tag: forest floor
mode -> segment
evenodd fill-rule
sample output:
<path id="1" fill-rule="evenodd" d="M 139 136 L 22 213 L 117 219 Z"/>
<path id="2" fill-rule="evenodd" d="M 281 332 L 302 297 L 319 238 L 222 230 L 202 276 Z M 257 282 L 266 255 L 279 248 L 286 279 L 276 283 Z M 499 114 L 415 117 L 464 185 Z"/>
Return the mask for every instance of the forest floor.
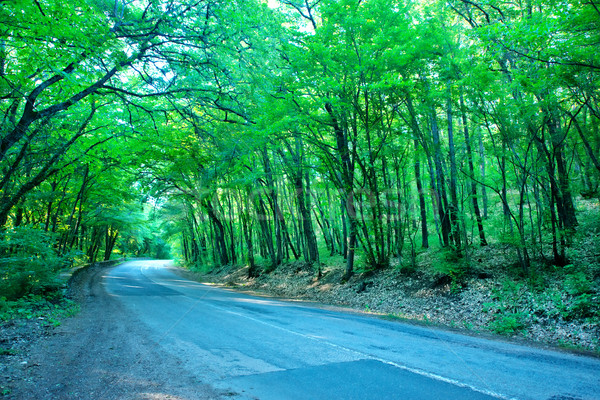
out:
<path id="1" fill-rule="evenodd" d="M 595 282 L 591 281 L 577 268 L 570 266 L 558 272 L 555 267 L 546 267 L 543 273 L 532 273 L 528 278 L 512 279 L 514 272 L 493 267 L 499 265 L 509 265 L 514 257 L 509 246 L 499 245 L 475 249 L 470 255 L 470 268 L 459 280 L 439 272 L 440 252 L 427 251 L 417 257 L 418 269 L 393 267 L 370 273 L 356 273 L 347 283 L 341 283 L 345 264 L 340 256 L 335 264 L 329 258 L 328 265 L 322 267 L 322 276 L 318 280 L 313 269 L 300 262 L 283 264 L 270 274 L 262 274 L 257 278 L 248 278 L 248 267 L 221 267 L 209 273 L 189 272 L 192 278 L 206 283 L 265 295 L 316 302 L 343 307 L 388 318 L 455 329 L 471 334 L 500 335 L 504 338 L 595 355 L 600 355 L 600 327 L 599 308 L 600 300 L 597 289 L 600 275 L 595 276 Z M 567 289 L 578 284 L 584 288 L 579 291 Z"/>

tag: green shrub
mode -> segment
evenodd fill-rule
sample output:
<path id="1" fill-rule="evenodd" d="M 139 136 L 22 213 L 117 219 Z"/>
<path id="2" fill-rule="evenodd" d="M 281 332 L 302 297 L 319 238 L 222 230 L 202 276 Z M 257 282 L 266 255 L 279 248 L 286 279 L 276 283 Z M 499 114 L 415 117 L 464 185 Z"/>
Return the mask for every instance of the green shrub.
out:
<path id="1" fill-rule="evenodd" d="M 572 302 L 568 310 L 568 319 L 585 318 L 594 317 L 598 312 L 597 308 L 597 304 L 594 300 L 591 294 L 585 293 L 573 298 Z"/>
<path id="2" fill-rule="evenodd" d="M 572 267 L 568 266 L 565 269 L 566 274 L 564 282 L 564 287 L 568 294 L 575 295 L 588 294 L 593 291 L 593 282 L 590 280 L 585 272 L 580 270 L 576 270 Z"/>
<path id="3" fill-rule="evenodd" d="M 13 301 L 4 298 L 0 298 L 0 321 L 6 321 L 14 319 L 37 319 L 42 320 L 42 325 L 55 327 L 60 325 L 62 319 L 72 316 L 78 312 L 79 306 L 74 302 L 66 298 L 59 292 L 52 292 L 44 295 L 30 294 Z"/>
<path id="4" fill-rule="evenodd" d="M 566 293 L 570 295 L 569 300 L 565 306 L 565 312 L 563 316 L 566 320 L 589 318 L 597 317 L 600 312 L 597 299 L 597 291 L 594 283 L 587 272 L 583 267 L 576 267 L 572 265 L 566 265 L 564 269 L 565 276 L 563 286 Z"/>
<path id="5" fill-rule="evenodd" d="M 20 227 L 0 232 L 0 293 L 9 300 L 17 299 L 31 293 L 40 293 L 55 290 L 61 286 L 58 279 L 60 271 L 71 263 L 71 257 L 59 257 L 53 246 L 55 242 L 53 235 L 43 231 L 27 227 Z"/>
<path id="6" fill-rule="evenodd" d="M 510 312 L 508 313 L 500 314 L 494 319 L 488 325 L 490 329 L 496 333 L 505 335 L 509 335 L 520 332 L 525 328 L 525 323 L 526 315 L 522 313 L 518 312 Z"/>
<path id="7" fill-rule="evenodd" d="M 468 266 L 464 259 L 460 258 L 454 250 L 449 250 L 442 253 L 439 262 L 435 263 L 433 266 L 434 271 L 442 276 L 447 276 L 450 280 L 450 289 L 452 293 L 456 293 L 463 289 L 466 282 L 466 277 L 468 270 Z"/>
<path id="8" fill-rule="evenodd" d="M 492 318 L 487 327 L 494 332 L 501 334 L 508 335 L 520 332 L 524 330 L 531 315 L 529 313 L 530 309 L 527 304 L 529 300 L 526 295 L 529 293 L 528 287 L 522 283 L 509 280 L 505 280 L 501 288 L 493 290 L 492 295 L 492 302 L 484 303 L 482 311 L 492 314 Z"/>

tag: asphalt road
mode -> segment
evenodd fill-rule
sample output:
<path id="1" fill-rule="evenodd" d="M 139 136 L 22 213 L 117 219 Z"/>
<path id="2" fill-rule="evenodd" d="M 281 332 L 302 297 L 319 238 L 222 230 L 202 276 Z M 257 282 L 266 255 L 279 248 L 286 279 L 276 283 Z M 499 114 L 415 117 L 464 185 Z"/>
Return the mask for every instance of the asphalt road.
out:
<path id="1" fill-rule="evenodd" d="M 186 280 L 173 272 L 165 261 L 131 261 L 107 271 L 102 281 L 107 291 L 135 314 L 153 332 L 151 339 L 201 381 L 209 384 L 234 399 L 524 399 L 546 400 L 600 399 L 600 360 L 592 358 L 462 335 L 450 332 L 312 306 L 299 302 L 287 302 L 247 295 Z"/>

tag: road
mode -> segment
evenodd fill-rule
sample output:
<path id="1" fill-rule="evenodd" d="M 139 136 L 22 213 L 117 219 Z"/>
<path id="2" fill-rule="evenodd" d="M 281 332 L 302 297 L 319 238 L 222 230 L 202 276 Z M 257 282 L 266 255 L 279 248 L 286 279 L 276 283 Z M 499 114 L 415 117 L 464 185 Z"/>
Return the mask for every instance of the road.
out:
<path id="1" fill-rule="evenodd" d="M 252 296 L 187 280 L 178 275 L 163 261 L 131 261 L 107 271 L 103 280 L 106 291 L 120 302 L 148 327 L 152 340 L 201 381 L 209 384 L 235 399 L 486 399 L 578 400 L 600 399 L 600 360 L 593 358 L 496 341 L 314 306 L 299 302 L 290 302 Z"/>

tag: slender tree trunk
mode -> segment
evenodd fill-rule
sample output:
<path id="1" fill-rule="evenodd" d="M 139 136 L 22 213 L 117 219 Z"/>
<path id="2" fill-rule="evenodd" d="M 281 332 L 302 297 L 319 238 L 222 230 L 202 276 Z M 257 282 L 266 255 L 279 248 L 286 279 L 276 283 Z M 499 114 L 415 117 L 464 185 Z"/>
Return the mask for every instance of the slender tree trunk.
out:
<path id="1" fill-rule="evenodd" d="M 230 259 L 232 264 L 235 265 L 237 262 L 236 245 L 236 241 L 234 225 L 234 217 L 233 208 L 232 193 L 228 192 L 227 196 L 226 196 L 229 214 L 229 221 L 228 226 L 229 230 L 230 252 Z"/>
<path id="2" fill-rule="evenodd" d="M 327 198 L 328 210 L 328 215 L 330 215 L 332 229 L 331 230 L 331 236 L 334 243 L 336 243 L 338 254 L 342 254 L 346 259 L 346 251 L 345 244 L 346 230 L 343 215 L 343 209 L 337 206 L 339 204 L 332 200 L 329 184 L 325 184 L 325 189 Z M 340 203 L 343 208 L 343 204 Z M 337 211 L 340 211 L 339 215 Z"/>
<path id="3" fill-rule="evenodd" d="M 500 161 L 500 167 L 501 171 L 502 183 L 501 195 L 503 200 L 502 205 L 503 203 L 503 212 L 505 223 L 510 225 L 511 230 L 512 232 L 512 223 L 510 215 L 510 212 L 508 204 L 507 181 L 506 170 L 506 157 L 504 153 L 506 151 L 504 142 L 503 145 L 503 152 Z"/>
<path id="4" fill-rule="evenodd" d="M 48 232 L 50 225 L 51 218 L 52 214 L 52 210 L 54 203 L 53 199 L 58 185 L 58 181 L 56 179 L 51 182 L 50 181 L 52 195 L 51 199 L 48 202 L 46 212 L 46 217 L 44 227 L 44 232 Z"/>
<path id="5" fill-rule="evenodd" d="M 600 161 L 591 146 L 586 136 L 583 132 L 580 125 L 577 120 L 573 115 L 572 117 L 573 123 L 577 131 L 588 156 L 595 168 L 600 172 Z"/>
<path id="6" fill-rule="evenodd" d="M 389 174 L 387 162 L 385 156 L 382 159 L 381 171 L 383 179 L 385 202 L 385 215 L 386 219 L 385 222 L 385 239 L 386 247 L 384 247 L 386 253 L 390 256 L 397 256 L 395 249 L 393 245 L 394 239 L 392 233 L 393 227 L 396 221 L 397 214 L 395 213 L 397 208 L 392 205 L 392 183 Z"/>
<path id="7" fill-rule="evenodd" d="M 242 192 L 239 193 L 239 199 L 238 204 L 239 210 L 238 212 L 241 218 L 242 228 L 247 250 L 248 274 L 248 278 L 254 278 L 259 276 L 259 271 L 255 262 L 254 253 L 254 245 L 252 235 L 252 225 L 250 215 L 250 203 L 249 199 L 251 196 L 251 190 L 250 186 L 246 186 L 246 195 L 242 200 Z"/>
<path id="8" fill-rule="evenodd" d="M 317 209 L 315 212 L 317 222 L 318 222 L 325 242 L 331 256 L 335 255 L 335 239 L 332 232 L 332 228 L 331 223 L 325 213 L 323 205 L 321 204 L 317 195 L 313 192 L 311 192 L 313 199 Z M 320 224 L 317 214 L 317 210 L 322 222 Z"/>
<path id="9" fill-rule="evenodd" d="M 473 208 L 476 219 L 480 242 L 480 246 L 487 246 L 487 241 L 485 235 L 482 218 L 477 195 L 477 184 L 474 179 L 475 173 L 469 132 L 468 127 L 468 122 L 463 97 L 462 90 L 460 96 L 460 105 L 462 118 L 464 138 L 465 138 L 466 150 L 469 172 L 471 177 L 470 182 L 470 196 L 472 200 Z"/>
<path id="10" fill-rule="evenodd" d="M 419 201 L 421 233 L 421 248 L 429 248 L 428 235 L 427 216 L 427 212 L 425 199 L 425 195 L 421 178 L 421 169 L 420 156 L 417 151 L 418 149 L 418 140 L 414 139 L 415 153 L 414 155 L 415 159 L 414 167 L 415 177 Z"/>
<path id="11" fill-rule="evenodd" d="M 81 186 L 77 196 L 74 201 L 71 213 L 68 220 L 67 225 L 69 228 L 65 235 L 60 246 L 59 247 L 59 251 L 61 254 L 65 252 L 70 241 L 72 247 L 72 238 L 74 238 L 77 233 L 81 219 L 82 212 L 83 206 L 83 199 L 84 193 L 89 182 L 88 178 L 89 174 L 89 167 L 86 163 L 84 169 Z M 78 204 L 80 204 L 76 225 L 73 225 L 73 221 Z"/>
<path id="12" fill-rule="evenodd" d="M 277 258 L 273 241 L 272 231 L 269 222 L 265 205 L 261 195 L 257 193 L 255 201 L 254 199 L 257 217 L 262 237 L 262 242 L 263 246 L 262 253 L 263 257 L 270 259 L 270 265 L 265 270 L 265 272 L 269 273 L 273 271 L 278 267 Z"/>
<path id="13" fill-rule="evenodd" d="M 445 176 L 443 171 L 442 164 L 441 144 L 439 134 L 436 111 L 434 105 L 431 108 L 431 132 L 433 141 L 435 174 L 437 184 L 438 204 L 438 213 L 441 224 L 443 246 L 446 247 L 450 245 L 451 222 L 448 213 L 448 202 L 446 192 Z"/>
<path id="14" fill-rule="evenodd" d="M 325 107 L 330 117 L 336 140 L 336 147 L 341 163 L 341 172 L 343 187 L 341 192 L 344 202 L 348 226 L 348 241 L 346 257 L 346 270 L 342 280 L 347 282 L 354 273 L 354 260 L 357 241 L 358 227 L 358 222 L 355 203 L 354 178 L 354 162 L 352 161 L 348 139 L 343 127 L 339 125 L 337 118 L 330 103 L 326 103 Z"/>
<path id="15" fill-rule="evenodd" d="M 200 239 L 201 229 L 195 214 L 193 205 L 189 202 L 187 205 L 188 212 L 190 243 L 191 254 L 192 256 L 191 261 L 195 267 L 203 264 L 203 259 L 205 255 L 201 246 Z"/>
<path id="16" fill-rule="evenodd" d="M 559 212 L 562 217 L 565 228 L 572 232 L 578 224 L 575 213 L 575 209 L 569 185 L 569 180 L 566 162 L 564 159 L 564 145 L 565 135 L 560 130 L 558 118 L 553 111 L 552 113 L 553 117 L 548 119 L 547 123 L 553 147 L 553 151 L 556 162 L 556 169 L 558 176 L 558 180 L 560 191 L 560 201 L 562 210 L 559 209 Z"/>
<path id="17" fill-rule="evenodd" d="M 421 228 L 421 248 L 429 248 L 428 236 L 427 213 L 424 191 L 421 176 L 421 166 L 419 150 L 419 143 L 418 139 L 423 137 L 419 127 L 416 112 L 412 102 L 412 98 L 408 94 L 406 101 L 410 117 L 411 127 L 414 137 L 414 171 L 419 201 Z"/>
<path id="18" fill-rule="evenodd" d="M 480 165 L 479 163 L 480 174 L 482 182 L 485 182 L 486 178 L 485 158 L 485 154 L 483 142 L 483 134 L 481 131 L 478 136 L 479 149 Z M 481 189 L 482 191 L 483 213 L 483 219 L 488 219 L 488 202 L 487 189 L 485 185 L 482 185 Z"/>
<path id="19" fill-rule="evenodd" d="M 394 227 L 396 239 L 396 250 L 399 263 L 401 263 L 402 259 L 402 253 L 404 245 L 405 231 L 402 222 L 402 202 L 401 187 L 400 166 L 396 163 L 395 167 L 396 181 L 396 195 L 397 201 L 396 214 L 395 227 Z M 408 205 L 409 201 L 408 192 L 409 194 L 408 186 L 404 180 L 405 178 L 405 174 L 402 174 L 402 182 L 405 189 L 405 195 L 404 199 L 405 205 L 405 210 L 409 209 Z M 409 226 L 408 221 L 407 222 L 407 226 Z"/>
<path id="20" fill-rule="evenodd" d="M 345 205 L 344 199 L 342 197 L 340 200 L 340 222 L 342 226 L 342 251 L 345 260 L 348 256 L 348 232 Z"/>
<path id="21" fill-rule="evenodd" d="M 106 227 L 105 246 L 104 261 L 110 260 L 111 255 L 116 243 L 117 239 L 119 235 L 119 231 L 110 225 Z"/>
<path id="22" fill-rule="evenodd" d="M 440 226 L 439 212 L 440 204 L 439 192 L 437 188 L 436 177 L 434 170 L 434 165 L 431 154 L 426 148 L 427 165 L 429 172 L 429 176 L 430 186 L 429 190 L 433 214 L 436 233 L 438 237 L 439 242 L 443 247 L 443 241 Z"/>
<path id="23" fill-rule="evenodd" d="M 266 148 L 262 151 L 267 187 L 267 194 L 273 213 L 273 217 L 275 233 L 275 248 L 276 252 L 275 267 L 280 265 L 283 259 L 282 234 L 281 221 L 279 213 L 278 197 L 274 182 L 273 175 L 268 154 L 268 150 Z"/>
<path id="24" fill-rule="evenodd" d="M 563 225 L 565 218 L 564 214 L 561 215 L 564 211 L 559 185 L 555 176 L 554 165 L 552 161 L 552 156 L 543 137 L 536 137 L 535 140 L 539 152 L 545 155 L 546 161 L 545 166 L 550 185 L 550 194 L 549 198 L 551 218 L 553 242 L 553 249 L 554 263 L 557 265 L 566 265 L 567 261 L 565 251 L 566 244 L 564 238 Z"/>
<path id="25" fill-rule="evenodd" d="M 215 230 L 215 236 L 216 246 L 218 258 L 214 259 L 221 265 L 228 265 L 230 260 L 229 259 L 226 241 L 225 240 L 225 228 L 223 224 L 217 215 L 213 205 L 209 198 L 203 200 L 202 205 L 205 210 L 206 210 L 210 220 Z"/>
<path id="26" fill-rule="evenodd" d="M 450 235 L 456 247 L 456 251 L 460 254 L 461 248 L 461 230 L 459 220 L 459 208 L 457 190 L 457 172 L 455 152 L 453 128 L 453 119 L 451 95 L 449 92 L 447 103 L 447 113 L 448 135 L 450 166 L 450 188 L 451 200 L 448 211 L 450 219 L 451 227 Z"/>

